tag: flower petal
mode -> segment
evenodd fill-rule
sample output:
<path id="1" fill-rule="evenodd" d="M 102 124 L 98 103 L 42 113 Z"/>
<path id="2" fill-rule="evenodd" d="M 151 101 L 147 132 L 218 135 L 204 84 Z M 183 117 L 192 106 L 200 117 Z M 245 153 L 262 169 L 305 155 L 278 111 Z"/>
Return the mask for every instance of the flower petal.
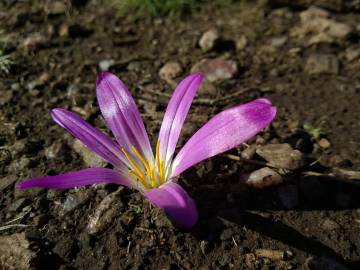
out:
<path id="1" fill-rule="evenodd" d="M 59 175 L 29 179 L 22 182 L 17 185 L 16 188 L 21 189 L 37 187 L 49 188 L 58 189 L 64 189 L 83 186 L 88 185 L 99 183 L 112 183 L 126 186 L 133 187 L 133 184 L 119 173 L 114 170 L 110 169 L 102 168 L 89 168 L 78 171 L 71 172 Z"/>
<path id="2" fill-rule="evenodd" d="M 103 133 L 91 125 L 81 118 L 78 114 L 62 109 L 58 108 L 51 111 L 51 115 L 54 121 L 62 127 L 88 147 L 88 148 L 113 165 L 119 168 L 123 167 L 123 163 L 127 161 L 122 157 L 119 146 L 107 136 Z"/>
<path id="3" fill-rule="evenodd" d="M 177 155 L 173 163 L 173 168 L 172 177 L 175 177 L 188 168 L 203 160 L 226 151 L 244 142 L 254 136 L 271 123 L 276 114 L 276 108 L 272 106 L 271 101 L 264 99 L 258 99 L 251 102 L 228 109 L 216 115 L 194 134 L 187 142 Z"/>
<path id="4" fill-rule="evenodd" d="M 169 182 L 158 188 L 149 190 L 144 192 L 145 197 L 152 203 L 158 207 L 164 209 L 171 219 L 172 219 L 178 224 L 185 227 L 189 227 L 194 226 L 198 219 L 198 214 L 196 205 L 193 200 L 181 186 L 173 182 Z"/>
<path id="5" fill-rule="evenodd" d="M 184 122 L 187 115 L 193 99 L 200 84 L 203 78 L 203 73 L 195 73 L 188 76 L 183 80 L 179 84 L 176 88 L 168 104 L 167 108 L 162 124 L 159 134 L 160 146 L 160 158 L 165 161 L 165 165 L 171 159 L 176 147 L 177 142 Z"/>
<path id="6" fill-rule="evenodd" d="M 109 72 L 104 72 L 99 74 L 97 80 L 97 98 L 102 113 L 108 126 L 112 131 L 120 146 L 125 148 L 129 153 L 133 145 L 148 161 L 153 161 L 153 156 L 149 140 L 141 117 L 134 100 L 126 86 L 118 77 Z"/>

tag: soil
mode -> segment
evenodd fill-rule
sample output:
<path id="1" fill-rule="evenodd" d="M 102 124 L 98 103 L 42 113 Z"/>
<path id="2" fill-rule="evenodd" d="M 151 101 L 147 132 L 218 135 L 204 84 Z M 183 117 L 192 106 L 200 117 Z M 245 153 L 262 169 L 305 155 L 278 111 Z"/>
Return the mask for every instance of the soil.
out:
<path id="1" fill-rule="evenodd" d="M 306 37 L 294 37 L 294 29 L 300 26 L 300 14 L 308 7 L 290 7 L 286 5 L 272 5 L 266 1 L 248 3 L 243 1 L 228 5 L 205 4 L 195 13 L 163 17 L 122 15 L 112 6 L 101 1 L 73 1 L 73 5 L 54 8 L 49 0 L 45 5 L 38 1 L 1 1 L 0 6 L 0 43 L 5 54 L 10 54 L 14 62 L 9 74 L 1 73 L 0 122 L 0 238 L 24 232 L 33 256 L 26 269 L 286 269 L 360 269 L 360 187 L 358 181 L 329 175 L 337 168 L 355 171 L 360 169 L 360 79 L 359 75 L 360 61 L 357 57 L 360 15 L 356 13 L 327 11 L 331 20 L 342 22 L 352 27 L 352 34 L 334 41 L 309 45 Z M 100 63 L 111 59 L 110 70 L 121 78 L 130 88 L 143 116 L 145 124 L 154 144 L 168 98 L 174 87 L 159 77 L 159 70 L 167 62 L 178 62 L 184 69 L 175 81 L 184 77 L 194 64 L 205 58 L 219 57 L 234 60 L 238 65 L 238 74 L 216 85 L 216 93 L 201 92 L 192 106 L 184 128 L 179 146 L 210 117 L 225 108 L 260 97 L 270 98 L 279 110 L 277 118 L 268 129 L 249 142 L 250 147 L 274 143 L 288 143 L 305 155 L 305 166 L 292 170 L 279 170 L 284 180 L 282 184 L 262 189 L 250 188 L 240 183 L 243 176 L 264 166 L 265 161 L 256 155 L 252 157 L 253 162 L 236 161 L 223 154 L 202 163 L 183 173 L 179 181 L 195 200 L 199 208 L 200 220 L 194 228 L 186 230 L 171 223 L 163 212 L 151 206 L 138 192 L 113 185 L 102 185 L 62 191 L 41 189 L 15 190 L 15 183 L 30 177 L 55 174 L 87 167 L 80 155 L 73 150 L 73 139 L 51 121 L 49 110 L 58 107 L 76 111 L 98 128 L 106 131 L 95 97 L 95 79 Z M 119 192 L 118 200 L 110 210 L 111 222 L 97 233 L 89 233 L 87 226 L 101 200 L 114 192 Z M 221 31 L 222 42 L 212 50 L 203 53 L 197 42 L 204 32 L 215 27 Z M 324 72 L 309 71 L 308 58 L 318 54 L 331 56 L 339 67 Z M 240 146 L 229 153 L 237 156 L 246 146 Z M 17 269 L 5 265 L 6 258 L 1 258 L 1 269 Z M 246 38 L 244 47 L 237 44 Z"/>

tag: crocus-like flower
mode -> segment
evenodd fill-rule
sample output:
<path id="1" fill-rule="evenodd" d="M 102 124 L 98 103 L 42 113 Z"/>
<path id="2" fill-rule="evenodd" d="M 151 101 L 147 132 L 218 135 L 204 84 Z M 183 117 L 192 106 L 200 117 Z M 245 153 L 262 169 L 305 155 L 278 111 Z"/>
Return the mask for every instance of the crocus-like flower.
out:
<path id="1" fill-rule="evenodd" d="M 193 99 L 203 78 L 202 73 L 193 73 L 180 82 L 170 100 L 159 133 L 154 156 L 141 116 L 131 95 L 124 83 L 114 75 L 105 71 L 98 76 L 96 86 L 98 103 L 107 125 L 111 130 L 115 138 L 116 142 L 72 112 L 58 108 L 52 110 L 51 115 L 55 122 L 65 129 L 98 155 L 113 165 L 113 169 L 103 168 L 89 168 L 60 175 L 29 179 L 18 184 L 17 188 L 41 187 L 62 189 L 76 187 L 98 183 L 113 183 L 137 189 L 154 205 L 164 209 L 168 216 L 181 226 L 190 227 L 197 223 L 198 215 L 195 203 L 183 188 L 176 183 L 176 177 L 190 167 L 208 158 L 228 150 L 244 142 L 255 135 L 267 126 L 275 118 L 276 110 L 268 99 L 257 99 L 251 102 L 228 109 L 216 115 L 194 134 L 186 143 L 175 157 L 173 158 L 180 132 Z"/>

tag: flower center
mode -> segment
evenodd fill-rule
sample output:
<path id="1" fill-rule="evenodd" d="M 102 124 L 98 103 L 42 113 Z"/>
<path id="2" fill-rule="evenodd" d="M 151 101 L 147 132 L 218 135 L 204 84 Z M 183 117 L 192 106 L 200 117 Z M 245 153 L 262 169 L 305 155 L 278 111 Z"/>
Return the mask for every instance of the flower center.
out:
<path id="1" fill-rule="evenodd" d="M 156 188 L 163 184 L 166 180 L 166 176 L 164 160 L 160 159 L 160 155 L 159 150 L 160 140 L 157 140 L 155 160 L 150 163 L 144 158 L 134 146 L 131 147 L 132 155 L 123 148 L 121 150 L 128 161 L 129 165 L 129 173 L 133 175 L 136 179 L 139 182 L 147 189 Z M 136 159 L 133 157 L 135 155 Z"/>

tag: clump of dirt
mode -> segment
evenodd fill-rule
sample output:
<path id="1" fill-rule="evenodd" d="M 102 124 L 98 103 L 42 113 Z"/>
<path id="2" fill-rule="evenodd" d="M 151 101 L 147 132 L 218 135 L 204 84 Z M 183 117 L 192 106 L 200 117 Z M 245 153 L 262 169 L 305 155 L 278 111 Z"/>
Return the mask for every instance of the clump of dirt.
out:
<path id="1" fill-rule="evenodd" d="M 344 10 L 337 12 L 306 6 L 269 5 L 267 1 L 234 3 L 228 7 L 207 3 L 198 12 L 169 17 L 133 17 L 129 14 L 120 16 L 113 8 L 94 1 L 75 1 L 71 7 L 63 4 L 42 4 L 20 1 L 1 2 L 1 50 L 14 61 L 9 74 L 1 73 L 0 122 L 0 231 L 2 239 L 11 239 L 20 235 L 31 261 L 28 267 L 35 269 L 335 269 L 358 269 L 360 265 L 359 184 L 360 157 L 358 149 L 360 134 L 359 79 L 360 53 L 358 43 L 360 15 Z M 278 116 L 271 126 L 245 145 L 204 162 L 186 171 L 178 180 L 197 202 L 200 215 L 199 223 L 192 230 L 184 230 L 171 223 L 162 211 L 151 206 L 138 192 L 113 185 L 101 185 L 64 191 L 40 189 L 15 190 L 15 183 L 30 177 L 56 174 L 86 167 L 93 162 L 107 165 L 91 157 L 68 135 L 51 121 L 49 110 L 56 107 L 66 108 L 80 114 L 93 125 L 107 132 L 95 98 L 95 77 L 100 70 L 110 70 L 128 84 L 137 102 L 154 146 L 167 101 L 177 82 L 194 68 L 203 68 L 206 62 L 206 81 L 200 90 L 184 126 L 179 147 L 208 119 L 225 108 L 260 97 L 270 98 L 278 108 Z M 208 35 L 206 51 L 198 44 L 203 34 L 214 29 L 216 35 Z M 326 32 L 319 31 L 319 25 L 313 21 L 326 25 Z M 262 185 L 253 185 L 254 181 L 266 183 Z"/>

